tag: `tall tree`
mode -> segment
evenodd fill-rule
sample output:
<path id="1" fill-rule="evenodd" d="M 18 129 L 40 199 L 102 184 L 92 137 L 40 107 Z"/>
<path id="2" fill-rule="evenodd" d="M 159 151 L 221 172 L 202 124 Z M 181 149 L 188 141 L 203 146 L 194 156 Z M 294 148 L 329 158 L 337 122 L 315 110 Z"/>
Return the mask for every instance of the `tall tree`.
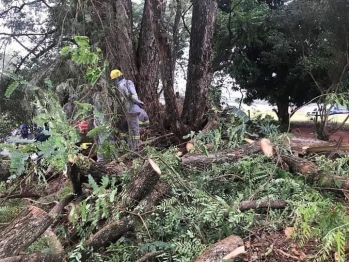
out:
<path id="1" fill-rule="evenodd" d="M 211 69 L 211 64 L 213 41 L 217 9 L 217 2 L 214 0 L 194 0 L 193 2 L 192 23 L 188 69 L 186 90 L 182 116 L 183 122 L 193 130 L 198 130 L 202 128 L 202 120 L 206 109 L 208 92 L 211 81 L 212 74 Z"/>

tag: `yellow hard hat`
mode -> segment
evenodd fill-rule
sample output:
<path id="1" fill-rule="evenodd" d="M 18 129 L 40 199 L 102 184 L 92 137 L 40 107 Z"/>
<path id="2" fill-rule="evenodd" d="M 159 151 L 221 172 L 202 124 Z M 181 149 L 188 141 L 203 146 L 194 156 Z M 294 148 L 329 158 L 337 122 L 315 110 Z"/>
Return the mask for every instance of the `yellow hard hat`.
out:
<path id="1" fill-rule="evenodd" d="M 123 75 L 121 71 L 117 69 L 115 69 L 110 72 L 110 77 L 111 79 L 115 79 Z"/>

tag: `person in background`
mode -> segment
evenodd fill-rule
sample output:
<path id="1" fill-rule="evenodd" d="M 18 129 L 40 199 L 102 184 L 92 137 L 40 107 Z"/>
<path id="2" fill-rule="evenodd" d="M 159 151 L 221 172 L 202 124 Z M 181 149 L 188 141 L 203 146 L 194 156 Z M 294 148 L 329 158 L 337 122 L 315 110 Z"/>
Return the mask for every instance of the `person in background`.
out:
<path id="1" fill-rule="evenodd" d="M 144 104 L 138 97 L 134 83 L 130 80 L 126 80 L 122 72 L 117 69 L 115 69 L 110 72 L 110 77 L 113 82 L 113 84 L 117 87 L 120 92 L 121 96 L 123 100 L 123 104 L 126 112 L 126 117 L 128 125 L 129 134 L 129 138 L 128 142 L 131 150 L 135 152 L 139 151 L 140 132 L 139 123 L 139 116 L 144 105 Z"/>
<path id="2" fill-rule="evenodd" d="M 29 126 L 27 124 L 23 123 L 20 126 L 20 137 L 23 139 L 34 139 L 34 135 L 33 134 L 29 132 Z"/>
<path id="3" fill-rule="evenodd" d="M 46 133 L 49 131 L 49 125 L 48 123 L 44 123 L 44 127 L 42 127 L 38 128 L 38 132 L 35 138 L 35 140 L 39 142 L 43 142 L 47 140 L 50 136 L 50 135 Z"/>

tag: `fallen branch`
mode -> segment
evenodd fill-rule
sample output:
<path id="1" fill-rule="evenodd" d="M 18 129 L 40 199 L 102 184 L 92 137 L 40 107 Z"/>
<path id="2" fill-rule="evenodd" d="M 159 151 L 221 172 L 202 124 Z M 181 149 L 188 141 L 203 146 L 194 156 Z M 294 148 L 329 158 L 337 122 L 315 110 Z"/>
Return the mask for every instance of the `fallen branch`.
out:
<path id="1" fill-rule="evenodd" d="M 283 200 L 271 200 L 269 201 L 261 201 L 263 202 L 255 201 L 245 201 L 241 202 L 238 206 L 238 209 L 241 211 L 245 211 L 251 209 L 256 209 L 260 208 L 267 209 L 271 208 L 274 209 L 282 209 L 286 207 L 287 206 L 287 202 Z"/>
<path id="2" fill-rule="evenodd" d="M 41 236 L 52 223 L 53 219 L 50 215 L 41 209 L 37 207 L 33 206 L 29 206 L 18 215 L 0 234 L 0 258 L 4 258 L 18 255 L 22 251 L 29 247 L 39 236 Z"/>
<path id="3" fill-rule="evenodd" d="M 195 262 L 214 262 L 219 261 L 229 254 L 235 250 L 240 246 L 243 246 L 244 244 L 243 240 L 238 236 L 232 235 L 216 243 L 212 246 L 208 248 L 197 258 L 196 258 Z"/>
<path id="4" fill-rule="evenodd" d="M 47 262 L 60 262 L 65 261 L 64 256 L 64 254 L 41 253 L 40 253 L 35 253 L 31 254 L 27 254 L 9 257 L 1 259 L 0 258 L 0 262 Z"/>
<path id="5" fill-rule="evenodd" d="M 0 198 L 12 199 L 27 198 L 40 198 L 41 196 L 37 194 L 29 192 L 25 192 L 23 193 L 19 193 L 10 195 L 6 194 L 0 194 Z"/>
<path id="6" fill-rule="evenodd" d="M 50 227 L 45 231 L 44 235 L 47 239 L 47 241 L 51 250 L 52 250 L 54 254 L 60 254 L 64 253 L 64 249 L 56 234 L 53 231 L 51 227 Z"/>
<path id="7" fill-rule="evenodd" d="M 147 213 L 170 193 L 171 188 L 168 184 L 164 183 L 157 183 L 151 193 L 142 200 L 132 213 L 135 213 L 137 216 L 132 215 L 128 215 L 117 221 L 109 224 L 104 227 L 94 235 L 93 235 L 87 243 L 87 246 L 97 250 L 102 247 L 108 246 L 110 244 L 115 242 L 127 232 L 133 230 L 136 219 L 139 214 L 143 213 Z M 85 253 L 84 256 L 88 256 Z"/>
<path id="8" fill-rule="evenodd" d="M 146 254 L 136 261 L 137 262 L 145 262 L 149 261 L 149 259 L 156 257 L 156 256 L 161 254 L 164 252 L 162 251 L 153 251 L 155 252 L 151 252 Z"/>
<path id="9" fill-rule="evenodd" d="M 18 215 L 0 234 L 0 258 L 5 258 L 19 255 L 21 251 L 25 250 L 27 248 L 38 238 L 45 232 L 59 215 L 64 207 L 73 200 L 74 196 L 73 195 L 69 195 L 59 203 L 48 213 L 37 207 L 33 206 L 29 206 Z"/>
<path id="10" fill-rule="evenodd" d="M 201 169 L 199 170 L 211 169 L 213 164 L 218 164 L 226 162 L 232 162 L 242 158 L 246 156 L 255 154 L 261 152 L 260 142 L 255 142 L 255 143 L 244 145 L 240 148 L 230 149 L 224 150 L 216 153 L 212 153 L 207 155 L 201 154 L 186 154 L 182 159 L 182 165 L 185 167 L 195 167 Z"/>

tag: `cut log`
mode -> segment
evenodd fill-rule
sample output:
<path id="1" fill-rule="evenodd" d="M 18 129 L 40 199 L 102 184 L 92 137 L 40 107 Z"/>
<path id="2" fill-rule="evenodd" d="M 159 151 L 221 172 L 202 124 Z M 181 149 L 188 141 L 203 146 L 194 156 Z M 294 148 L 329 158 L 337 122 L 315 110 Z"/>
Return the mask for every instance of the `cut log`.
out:
<path id="1" fill-rule="evenodd" d="M 310 139 L 299 137 L 294 137 L 292 138 L 291 138 L 289 142 L 288 142 L 293 152 L 298 152 L 304 154 L 314 153 L 325 152 L 330 152 L 336 149 L 337 148 L 337 144 L 336 142 L 332 142 L 324 141 L 316 139 Z M 349 144 L 346 144 L 342 143 L 338 148 L 338 150 L 348 151 L 349 149 Z"/>
<path id="2" fill-rule="evenodd" d="M 0 258 L 5 258 L 9 257 L 16 256 L 22 251 L 28 247 L 38 238 L 45 232 L 54 221 L 56 217 L 60 214 L 62 210 L 75 196 L 69 195 L 59 203 L 48 213 L 37 207 L 33 206 L 29 206 L 20 213 L 0 234 Z"/>
<path id="3" fill-rule="evenodd" d="M 316 174 L 318 171 L 318 169 L 316 165 L 312 162 L 308 160 L 294 156 L 290 155 L 282 155 L 281 157 L 284 162 L 289 166 L 291 172 L 296 173 L 300 173 L 306 176 Z"/>
<path id="4" fill-rule="evenodd" d="M 216 243 L 212 246 L 206 249 L 203 254 L 202 254 L 197 258 L 196 258 L 195 262 L 215 262 L 220 261 L 227 255 L 232 252 L 237 248 L 244 245 L 244 243 L 242 239 L 238 236 L 232 235 Z"/>
<path id="5" fill-rule="evenodd" d="M 142 200 L 132 213 L 132 215 L 125 216 L 120 220 L 109 224 L 104 227 L 94 235 L 91 238 L 87 243 L 87 246 L 92 248 L 96 251 L 101 248 L 109 245 L 115 242 L 127 232 L 133 229 L 136 222 L 137 216 L 134 216 L 142 212 L 147 213 L 170 193 L 171 188 L 167 183 L 163 183 L 156 184 L 151 193 Z"/>
<path id="6" fill-rule="evenodd" d="M 158 181 L 160 177 L 161 173 L 161 172 L 158 166 L 153 160 L 149 159 L 148 159 L 140 169 L 136 175 L 134 179 L 127 189 L 125 194 L 129 197 L 128 198 L 134 201 L 139 201 L 143 198 L 151 191 Z"/>
<path id="7" fill-rule="evenodd" d="M 51 227 L 50 227 L 45 231 L 44 235 L 47 239 L 48 244 L 50 248 L 54 254 L 60 254 L 64 253 L 64 249 L 56 234 L 53 231 Z"/>
<path id="8" fill-rule="evenodd" d="M 29 206 L 24 210 L 6 227 L 4 231 L 0 233 L 0 258 L 4 258 L 18 255 L 22 251 L 31 245 L 39 236 L 45 232 L 48 227 L 52 224 L 53 218 L 47 213 L 41 209 L 37 207 L 33 206 Z"/>
<path id="9" fill-rule="evenodd" d="M 1 259 L 0 258 L 0 262 L 60 262 L 65 261 L 64 256 L 64 254 L 57 254 L 45 253 L 47 254 L 41 253 L 34 253 L 32 254 L 27 254 L 16 256 L 9 257 Z"/>
<path id="10" fill-rule="evenodd" d="M 349 180 L 348 178 L 328 173 L 323 173 L 319 171 L 317 165 L 312 162 L 308 160 L 301 158 L 289 155 L 282 155 L 281 157 L 284 162 L 290 167 L 291 172 L 305 176 L 307 181 L 313 183 L 317 183 L 319 187 L 327 188 L 331 189 L 332 188 L 336 188 L 340 189 L 349 190 Z"/>
<path id="11" fill-rule="evenodd" d="M 96 182 L 100 182 L 104 176 L 106 176 L 118 178 L 124 168 L 120 165 L 116 163 L 103 164 L 90 162 L 88 167 L 82 167 L 77 164 L 73 164 L 69 163 L 68 166 L 68 175 L 72 184 L 74 193 L 79 196 L 82 195 L 82 183 L 88 182 L 88 175 L 92 176 Z"/>
<path id="12" fill-rule="evenodd" d="M 231 149 L 224 150 L 219 152 L 206 155 L 202 154 L 186 154 L 182 159 L 182 165 L 185 167 L 195 167 L 201 170 L 211 169 L 213 164 L 218 164 L 226 162 L 232 162 L 247 156 L 262 152 L 259 141 L 254 143 L 245 145 L 239 148 Z"/>
<path id="13" fill-rule="evenodd" d="M 238 206 L 238 209 L 241 211 L 245 211 L 251 209 L 256 209 L 260 208 L 267 209 L 271 208 L 274 209 L 282 209 L 286 207 L 287 203 L 286 201 L 282 200 L 272 200 L 268 201 L 245 201 L 241 202 Z"/>

